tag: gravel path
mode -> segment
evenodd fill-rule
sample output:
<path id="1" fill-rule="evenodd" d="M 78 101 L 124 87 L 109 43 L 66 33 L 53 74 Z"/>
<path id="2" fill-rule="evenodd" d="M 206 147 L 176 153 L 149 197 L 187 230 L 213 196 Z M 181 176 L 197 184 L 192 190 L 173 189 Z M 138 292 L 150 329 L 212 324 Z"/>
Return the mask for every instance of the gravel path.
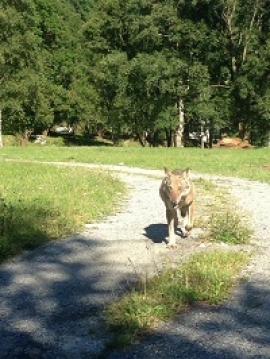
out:
<path id="1" fill-rule="evenodd" d="M 51 243 L 30 253 L 25 253 L 0 267 L 0 358 L 13 359 L 19 358 L 38 359 L 75 359 L 92 358 L 101 353 L 110 337 L 103 327 L 101 311 L 105 303 L 114 299 L 141 275 L 154 273 L 161 269 L 165 259 L 174 260 L 174 256 L 185 257 L 200 246 L 198 229 L 193 232 L 192 238 L 179 240 L 177 255 L 167 250 L 163 240 L 166 233 L 164 206 L 158 196 L 158 189 L 163 172 L 134 169 L 121 166 L 102 166 L 104 170 L 112 171 L 128 184 L 131 191 L 122 208 L 116 215 L 107 218 L 105 222 L 85 226 L 84 232 L 73 237 Z M 140 343 L 124 351 L 111 352 L 107 358 L 215 358 L 270 358 L 270 248 L 269 244 L 270 238 L 270 186 L 266 184 L 208 176 L 208 178 L 219 184 L 228 185 L 233 195 L 239 199 L 238 206 L 251 212 L 256 235 L 253 240 L 257 250 L 247 271 L 249 279 L 236 288 L 231 299 L 221 307 L 199 306 L 180 316 L 175 320 L 162 325 Z"/>

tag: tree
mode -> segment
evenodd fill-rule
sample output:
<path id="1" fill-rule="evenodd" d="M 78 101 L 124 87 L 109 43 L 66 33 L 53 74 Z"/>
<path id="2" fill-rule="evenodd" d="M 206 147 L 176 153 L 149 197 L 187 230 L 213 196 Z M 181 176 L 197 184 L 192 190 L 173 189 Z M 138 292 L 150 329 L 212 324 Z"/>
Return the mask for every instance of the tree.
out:
<path id="1" fill-rule="evenodd" d="M 134 132 L 144 145 L 143 133 L 150 133 L 153 146 L 164 142 L 169 146 L 181 146 L 183 142 L 183 130 L 189 121 L 204 121 L 215 127 L 229 126 L 236 135 L 240 128 L 241 137 L 263 145 L 269 131 L 270 96 L 269 91 L 269 29 L 270 9 L 265 0 L 168 0 L 155 0 L 150 2 L 146 0 L 102 0 L 98 2 L 83 0 L 20 0 L 13 2 L 2 0 L 0 7 L 0 107 L 3 112 L 5 130 L 27 137 L 34 131 L 47 131 L 53 125 L 62 123 L 84 127 L 107 126 L 117 141 L 121 134 Z"/>
<path id="2" fill-rule="evenodd" d="M 84 58 L 81 47 L 80 34 L 80 28 L 82 24 L 81 18 L 75 11 L 72 5 L 62 0 L 53 1 L 41 0 L 36 0 L 36 9 L 39 20 L 39 26 L 41 41 L 41 46 L 43 54 L 46 59 L 46 77 L 53 88 L 52 97 L 50 101 L 53 112 L 53 118 L 50 125 L 66 122 L 72 125 L 77 122 L 79 117 L 78 112 L 80 108 L 79 100 L 81 96 L 74 94 L 74 82 L 78 82 L 77 78 L 81 72 L 77 68 L 82 66 L 82 62 Z M 74 109 L 77 103 L 78 109 Z"/>
<path id="3" fill-rule="evenodd" d="M 95 59 L 96 74 L 100 73 L 99 62 L 103 63 L 116 52 L 125 54 L 129 65 L 127 92 L 121 91 L 122 103 L 131 104 L 132 109 L 129 113 L 129 122 L 133 124 L 134 131 L 138 134 L 145 130 L 155 131 L 166 130 L 168 145 L 182 145 L 183 121 L 184 108 L 190 109 L 192 100 L 198 103 L 209 97 L 208 68 L 201 62 L 199 57 L 194 56 L 194 62 L 192 63 L 189 49 L 185 44 L 187 32 L 192 31 L 194 38 L 197 32 L 196 25 L 179 17 L 178 11 L 173 1 L 164 2 L 160 1 L 151 2 L 130 0 L 126 2 L 111 0 L 113 1 L 101 1 L 87 23 L 84 30 L 87 45 L 91 47 L 92 51 L 96 54 Z M 108 74 L 105 69 L 103 75 L 107 82 Z M 201 105 L 200 112 L 201 118 L 205 115 Z M 193 106 L 192 112 L 197 112 L 198 106 Z M 124 80 L 126 73 L 121 72 Z M 95 83 L 100 87 L 100 81 Z M 121 61 L 117 65 L 121 68 Z M 196 77 L 191 75 L 196 72 Z M 127 113 L 126 109 L 121 109 Z M 109 98 L 110 94 L 105 98 Z"/>
<path id="4" fill-rule="evenodd" d="M 32 126 L 34 119 L 34 109 L 42 95 L 42 90 L 36 92 L 37 86 L 41 89 L 44 82 L 42 64 L 38 51 L 40 40 L 37 31 L 37 24 L 35 16 L 35 9 L 32 3 L 27 1 L 22 0 L 13 5 L 8 5 L 8 2 L 3 1 L 1 5 L 0 34 L 1 47 L 0 52 L 0 103 L 3 110 L 3 116 L 9 119 L 3 125 L 9 129 L 12 127 L 24 136 L 27 136 L 27 130 Z"/>
<path id="5" fill-rule="evenodd" d="M 256 108 L 261 98 L 265 96 L 265 91 L 267 91 L 267 87 L 263 85 L 265 79 L 269 78 L 269 64 L 265 50 L 267 46 L 269 31 L 269 12 L 267 2 L 260 0 L 250 0 L 248 1 L 232 0 L 226 2 L 226 6 L 222 8 L 220 15 L 225 25 L 224 30 L 228 40 L 227 50 L 231 61 L 230 68 L 237 119 L 237 122 L 240 127 L 240 133 L 244 139 L 251 140 L 251 133 L 253 125 L 252 122 L 258 115 Z"/>
<path id="6" fill-rule="evenodd" d="M 54 124 L 62 121 L 77 122 L 82 116 L 77 112 L 85 110 L 85 100 L 79 95 L 82 91 L 78 92 L 74 102 L 74 90 L 79 82 L 80 70 L 84 58 L 81 46 L 80 29 L 83 22 L 81 17 L 70 3 L 60 0 L 53 1 L 37 0 L 21 0 L 16 2 L 2 1 L 0 8 L 0 39 L 1 43 L 0 54 L 0 106 L 3 110 L 5 131 L 21 134 L 26 139 L 33 131 L 46 132 Z M 79 102 L 84 101 L 84 106 Z"/>

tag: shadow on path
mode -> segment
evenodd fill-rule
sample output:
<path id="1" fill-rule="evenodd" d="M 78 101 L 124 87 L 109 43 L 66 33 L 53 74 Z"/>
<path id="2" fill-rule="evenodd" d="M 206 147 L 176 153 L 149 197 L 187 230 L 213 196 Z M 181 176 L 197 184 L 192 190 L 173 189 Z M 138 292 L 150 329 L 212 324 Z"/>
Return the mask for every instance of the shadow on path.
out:
<path id="1" fill-rule="evenodd" d="M 0 267 L 0 336 L 1 344 L 0 358 L 10 359 L 21 358 L 54 358 L 81 358 L 96 352 L 103 347 L 107 338 L 103 338 L 100 334 L 100 326 L 102 322 L 102 310 L 105 304 L 117 298 L 130 284 L 138 279 L 128 259 L 132 242 L 122 242 L 97 241 L 82 237 L 63 240 L 42 247 L 32 252 L 23 255 L 10 263 Z M 144 243 L 138 243 L 135 257 L 139 258 L 143 250 Z M 138 267 L 145 265 L 146 261 L 144 257 L 138 263 Z M 94 329 L 90 336 L 89 332 L 90 328 Z"/>
<path id="2" fill-rule="evenodd" d="M 165 224 L 151 224 L 145 228 L 145 236 L 149 239 L 153 241 L 153 243 L 160 243 L 164 242 L 167 235 L 167 225 Z"/>

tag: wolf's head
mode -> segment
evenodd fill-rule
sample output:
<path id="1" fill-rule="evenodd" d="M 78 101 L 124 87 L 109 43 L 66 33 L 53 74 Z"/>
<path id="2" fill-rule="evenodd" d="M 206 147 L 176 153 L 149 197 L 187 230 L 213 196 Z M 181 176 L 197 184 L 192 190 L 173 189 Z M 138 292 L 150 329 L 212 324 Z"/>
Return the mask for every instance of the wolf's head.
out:
<path id="1" fill-rule="evenodd" d="M 171 171 L 165 168 L 165 173 L 166 175 L 163 180 L 161 189 L 169 200 L 174 208 L 178 208 L 177 207 L 180 201 L 186 197 L 189 193 L 191 189 L 191 183 L 189 177 L 189 173 L 190 171 L 188 167 L 184 170 L 178 170 L 178 169 Z"/>

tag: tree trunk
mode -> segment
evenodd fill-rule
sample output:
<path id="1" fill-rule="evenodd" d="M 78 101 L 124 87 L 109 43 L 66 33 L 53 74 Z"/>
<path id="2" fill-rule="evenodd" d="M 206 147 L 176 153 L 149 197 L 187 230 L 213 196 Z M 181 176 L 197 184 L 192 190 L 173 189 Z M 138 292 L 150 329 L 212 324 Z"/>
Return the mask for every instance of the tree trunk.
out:
<path id="1" fill-rule="evenodd" d="M 166 143 L 167 147 L 172 147 L 174 145 L 173 140 L 173 132 L 171 128 L 165 128 L 166 136 Z"/>
<path id="2" fill-rule="evenodd" d="M 239 133 L 239 137 L 243 140 L 250 142 L 251 138 L 252 122 L 252 116 L 251 109 L 252 97 L 250 94 L 246 100 L 246 102 L 245 107 L 243 112 L 245 115 L 245 117 L 239 121 L 238 125 Z"/>
<path id="3" fill-rule="evenodd" d="M 142 147 L 146 147 L 146 143 L 147 143 L 146 141 L 144 132 L 142 132 L 142 133 L 138 131 L 136 134 L 139 141 Z"/>
<path id="4" fill-rule="evenodd" d="M 42 134 L 46 139 L 50 130 L 50 128 L 48 128 L 42 131 Z"/>
<path id="5" fill-rule="evenodd" d="M 179 99 L 177 104 L 178 114 L 178 120 L 179 118 L 178 126 L 175 132 L 174 139 L 174 146 L 177 147 L 183 147 L 184 145 L 184 135 L 183 137 L 184 131 L 184 126 L 185 122 L 184 115 L 184 104 L 182 99 Z"/>

